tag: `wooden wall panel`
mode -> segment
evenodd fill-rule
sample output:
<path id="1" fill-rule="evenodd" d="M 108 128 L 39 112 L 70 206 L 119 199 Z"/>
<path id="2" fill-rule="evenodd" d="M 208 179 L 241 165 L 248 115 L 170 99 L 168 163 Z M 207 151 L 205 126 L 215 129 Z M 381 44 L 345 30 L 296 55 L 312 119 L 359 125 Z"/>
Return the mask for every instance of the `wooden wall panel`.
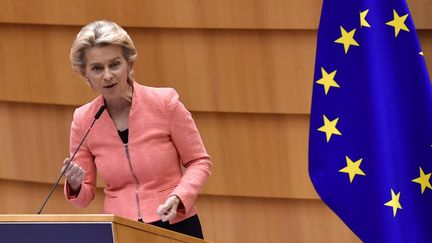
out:
<path id="1" fill-rule="evenodd" d="M 73 109 L 61 106 L 50 106 L 48 105 L 40 106 L 29 104 L 21 104 L 0 102 L 0 174 L 0 178 L 4 178 L 40 182 L 52 182 L 56 179 L 61 168 L 61 163 L 68 154 L 69 132 Z"/>
<path id="2" fill-rule="evenodd" d="M 358 238 L 350 231 L 336 215 L 319 200 L 304 200 L 253 198 L 245 197 L 201 196 L 198 200 L 198 208 L 200 216 L 202 220 L 207 238 L 216 242 L 240 242 L 257 243 L 268 242 L 274 243 L 297 242 L 325 243 L 332 242 L 340 242 L 349 243 L 360 242 Z"/>
<path id="3" fill-rule="evenodd" d="M 198 112 L 193 114 L 195 120 L 214 163 L 213 174 L 203 193 L 220 195 L 291 198 L 318 198 L 308 178 L 307 165 L 308 115 L 245 114 L 235 113 L 202 113 Z M 61 162 L 68 154 L 69 129 L 74 107 L 0 102 L 0 148 L 0 178 L 50 183 L 57 179 L 61 166 Z M 104 186 L 100 181 L 99 185 Z"/>
<path id="4" fill-rule="evenodd" d="M 0 191 L 3 193 L 0 201 L 0 214 L 36 214 L 40 208 L 51 189 L 53 184 L 20 181 L 16 180 L 12 180 L 0 179 Z M 98 191 L 98 195 L 94 200 L 87 208 L 81 209 L 76 208 L 66 201 L 63 192 L 63 187 L 59 185 L 46 205 L 42 213 L 47 214 L 59 214 L 92 213 L 101 213 L 103 202 L 103 192 L 100 188 Z"/>
<path id="5" fill-rule="evenodd" d="M 5 61 L 0 66 L 0 72 L 3 73 L 1 81 L 0 100 L 31 102 L 54 104 L 82 104 L 94 95 L 90 88 L 72 72 L 68 56 L 71 44 L 78 28 L 64 28 L 56 26 L 22 25 L 0 25 L 0 54 Z"/>
<path id="6" fill-rule="evenodd" d="M 318 25 L 322 0 L 238 0 L 234 1 L 228 0 L 208 0 L 204 1 L 188 0 L 129 0 L 126 4 L 120 1 L 110 0 L 95 0 L 91 1 L 81 0 L 70 1 L 66 0 L 41 0 L 37 1 L 27 0 L 1 0 L 0 17 L 0 22 L 11 23 L 29 23 L 55 25 L 84 25 L 96 19 L 112 19 L 125 26 L 146 27 L 189 28 L 269 29 L 316 29 Z M 432 10 L 432 6 L 429 0 L 407 0 L 418 29 L 432 29 L 432 24 L 427 17 Z"/>
<path id="7" fill-rule="evenodd" d="M 419 30 L 421 31 L 417 31 L 417 33 L 419 37 L 421 46 L 424 53 L 425 58 L 426 62 L 429 72 L 430 75 L 432 75 L 432 30 Z"/>
<path id="8" fill-rule="evenodd" d="M 138 32 L 130 31 L 139 45 L 139 50 L 142 54 L 138 63 L 137 78 L 144 82 L 157 80 L 156 85 L 176 87 L 182 95 L 185 101 L 193 110 L 207 111 L 278 113 L 287 113 L 308 114 L 310 109 L 310 97 L 312 85 L 315 39 L 315 33 L 311 31 L 283 31 L 273 30 L 269 31 L 245 30 L 153 30 L 155 31 Z"/>
<path id="9" fill-rule="evenodd" d="M 202 111 L 291 113 L 308 114 L 310 107 L 310 96 L 312 87 L 315 33 L 310 31 L 264 31 L 246 30 L 240 31 L 216 30 L 130 29 L 130 33 L 138 48 L 139 57 L 135 67 L 137 80 L 148 85 L 175 87 L 180 93 L 185 103 L 191 110 Z M 88 100 L 95 95 L 80 78 L 71 71 L 68 56 L 70 45 L 76 33 L 76 28 L 70 27 L 3 25 L 0 29 L 0 48 L 8 61 L 0 66 L 0 73 L 4 74 L 2 81 L 4 85 L 0 91 L 0 100 L 77 105 Z"/>
<path id="10" fill-rule="evenodd" d="M 226 195 L 236 195 L 262 197 L 303 198 L 318 198 L 308 176 L 307 157 L 309 121 L 309 117 L 304 115 L 276 115 L 216 113 L 198 113 L 194 115 L 208 150 L 214 163 L 213 174 L 204 192 L 212 192 L 209 194 Z"/>
<path id="11" fill-rule="evenodd" d="M 339 219 L 319 200 L 307 200 L 275 199 L 240 197 L 212 196 L 200 195 L 197 201 L 198 210 L 206 239 L 216 242 L 230 243 L 239 242 L 257 243 L 266 242 L 278 243 L 287 242 L 338 242 L 351 243 L 360 242 Z M 4 180 L 0 180 L 0 190 L 2 194 L 2 200 L 0 200 L 0 214 L 31 214 L 36 213 L 51 188 L 51 184 L 32 183 Z M 99 189 L 94 201 L 87 208 L 81 209 L 75 208 L 68 203 L 63 196 L 62 187 L 58 187 L 42 213 L 47 214 L 66 214 L 101 213 L 103 201 L 103 191 Z"/>
<path id="12" fill-rule="evenodd" d="M 409 7 L 410 11 L 415 23 L 416 29 L 422 30 L 424 29 L 428 30 L 432 29 L 432 23 L 430 20 L 430 14 L 432 11 L 432 5 L 430 1 L 431 0 L 407 0 L 407 3 Z"/>
<path id="13" fill-rule="evenodd" d="M 95 0 L 91 1 L 81 0 L 70 1 L 66 0 L 41 0 L 37 1 L 27 0 L 1 0 L 0 22 L 13 23 L 30 23 L 56 25 L 84 25 L 96 19 L 112 19 L 125 26 L 183 28 L 280 28 L 307 29 L 316 28 L 319 17 L 321 2 L 317 0 L 300 1 L 294 0 L 238 0 L 234 1 L 226 0 L 209 0 L 205 1 L 187 0 L 129 0 L 126 4 L 120 1 L 110 0 Z"/>

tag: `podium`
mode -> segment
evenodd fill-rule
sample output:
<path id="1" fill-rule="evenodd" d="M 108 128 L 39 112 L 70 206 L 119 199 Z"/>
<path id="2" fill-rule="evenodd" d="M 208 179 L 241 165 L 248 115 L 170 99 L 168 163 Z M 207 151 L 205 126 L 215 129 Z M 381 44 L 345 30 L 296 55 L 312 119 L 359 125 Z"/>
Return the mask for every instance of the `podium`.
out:
<path id="1" fill-rule="evenodd" d="M 0 215 L 0 242 L 9 243 L 26 243 L 30 242 L 35 243 L 169 243 L 183 242 L 198 243 L 208 243 L 210 242 L 193 237 L 146 224 L 129 220 L 117 216 L 105 214 L 78 214 L 74 215 L 68 214 L 51 214 L 39 215 L 21 214 L 19 215 Z"/>

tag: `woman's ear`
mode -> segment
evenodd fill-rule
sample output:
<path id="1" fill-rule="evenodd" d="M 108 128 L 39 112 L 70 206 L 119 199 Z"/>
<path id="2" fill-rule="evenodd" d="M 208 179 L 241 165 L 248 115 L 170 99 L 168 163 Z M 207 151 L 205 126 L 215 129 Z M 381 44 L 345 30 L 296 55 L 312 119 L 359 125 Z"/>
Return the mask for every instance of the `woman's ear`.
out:
<path id="1" fill-rule="evenodd" d="M 85 80 L 88 86 L 89 85 L 93 90 L 94 88 L 88 77 L 85 75 L 85 71 L 81 71 L 81 74 L 82 76 Z"/>
<path id="2" fill-rule="evenodd" d="M 86 81 L 86 82 L 90 83 L 90 81 L 87 76 L 86 77 L 85 71 L 81 71 L 82 78 L 83 77 Z"/>
<path id="3" fill-rule="evenodd" d="M 131 73 L 133 68 L 134 62 L 132 61 L 128 63 L 128 73 Z"/>

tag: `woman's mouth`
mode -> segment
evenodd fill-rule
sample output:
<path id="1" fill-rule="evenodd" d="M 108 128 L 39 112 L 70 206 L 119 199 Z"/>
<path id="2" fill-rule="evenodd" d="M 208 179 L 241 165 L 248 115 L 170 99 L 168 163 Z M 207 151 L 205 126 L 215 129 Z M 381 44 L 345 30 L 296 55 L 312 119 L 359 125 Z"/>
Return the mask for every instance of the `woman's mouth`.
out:
<path id="1" fill-rule="evenodd" d="M 107 88 L 108 89 L 113 87 L 117 85 L 117 83 L 113 83 L 115 84 L 108 85 L 103 87 L 103 88 Z"/>

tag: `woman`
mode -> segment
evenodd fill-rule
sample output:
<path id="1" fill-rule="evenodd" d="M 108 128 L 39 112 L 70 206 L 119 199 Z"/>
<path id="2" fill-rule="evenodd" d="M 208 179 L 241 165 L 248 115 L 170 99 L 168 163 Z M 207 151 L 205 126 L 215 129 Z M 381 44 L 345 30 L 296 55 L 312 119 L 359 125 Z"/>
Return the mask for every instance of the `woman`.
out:
<path id="1" fill-rule="evenodd" d="M 132 78 L 134 62 L 137 56 L 135 46 L 126 31 L 111 21 L 96 21 L 82 28 L 72 46 L 70 56 L 72 66 L 100 96 L 89 103 L 76 109 L 71 126 L 70 143 L 70 152 L 75 151 L 101 106 L 105 105 L 107 112 L 102 113 L 70 165 L 65 168 L 70 158 L 65 158 L 62 170 L 66 169 L 65 193 L 67 200 L 77 207 L 86 207 L 94 198 L 96 186 L 96 173 L 100 174 L 105 183 L 104 212 L 155 225 L 199 238 L 203 238 L 194 202 L 200 190 L 210 173 L 211 163 L 191 115 L 179 100 L 176 91 L 170 88 L 153 88 L 140 85 Z"/>

